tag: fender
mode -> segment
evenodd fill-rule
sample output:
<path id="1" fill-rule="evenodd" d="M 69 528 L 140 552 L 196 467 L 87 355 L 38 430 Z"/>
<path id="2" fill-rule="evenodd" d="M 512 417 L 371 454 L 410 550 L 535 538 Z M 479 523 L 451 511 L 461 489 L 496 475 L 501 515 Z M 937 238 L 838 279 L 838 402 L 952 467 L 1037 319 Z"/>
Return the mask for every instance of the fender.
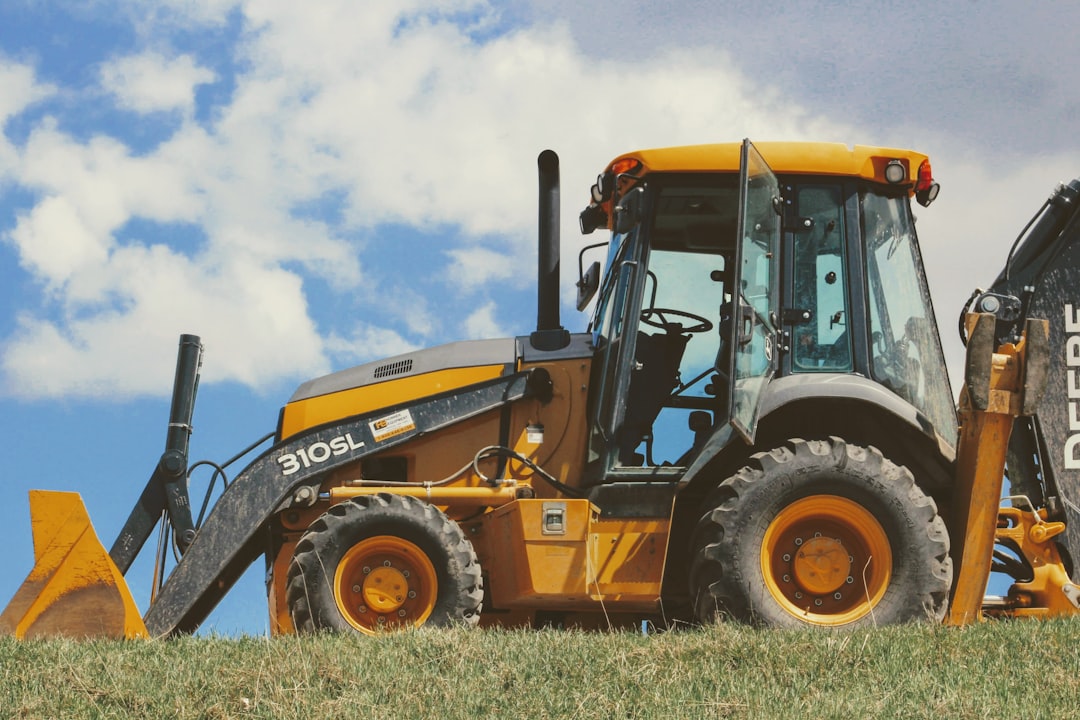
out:
<path id="1" fill-rule="evenodd" d="M 772 380 L 763 392 L 760 407 L 759 426 L 768 426 L 770 418 L 774 419 L 792 406 L 802 403 L 819 404 L 823 398 L 835 404 L 851 403 L 867 407 L 888 416 L 899 425 L 924 438 L 931 447 L 935 447 L 945 463 L 951 464 L 956 459 L 956 448 L 945 440 L 935 429 L 930 419 L 905 400 L 881 385 L 865 377 L 851 374 L 807 373 L 790 375 Z M 683 484 L 692 483 L 696 475 L 730 447 L 735 434 L 728 423 L 717 428 L 687 470 L 683 478 Z"/>

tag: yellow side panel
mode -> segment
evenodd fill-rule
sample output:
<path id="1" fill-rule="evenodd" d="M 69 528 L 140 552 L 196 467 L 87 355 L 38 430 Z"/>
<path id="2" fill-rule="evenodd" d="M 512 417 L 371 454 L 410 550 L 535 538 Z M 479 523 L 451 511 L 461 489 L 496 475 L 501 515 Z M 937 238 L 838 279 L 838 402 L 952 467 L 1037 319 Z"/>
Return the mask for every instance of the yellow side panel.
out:
<path id="1" fill-rule="evenodd" d="M 552 380 L 553 394 L 551 401 L 545 404 L 537 400 L 527 400 L 512 405 L 511 444 L 516 451 L 527 457 L 561 482 L 573 487 L 580 487 L 585 464 L 587 433 L 588 384 L 591 364 L 588 358 L 525 365 L 522 369 L 541 368 L 548 372 Z M 558 493 L 552 486 L 535 477 L 530 469 L 522 465 L 514 465 L 514 476 L 518 479 L 530 483 L 539 497 L 553 497 Z M 530 443 L 529 427 L 543 429 L 543 443 L 539 444 Z"/>
<path id="2" fill-rule="evenodd" d="M 373 455 L 372 459 L 404 461 L 405 479 L 414 482 L 436 482 L 453 475 L 454 479 L 441 488 L 490 487 L 469 465 L 480 449 L 505 442 L 568 486 L 579 486 L 584 468 L 590 358 L 574 358 L 529 364 L 520 369 L 544 368 L 552 379 L 552 398 L 547 402 L 530 398 L 482 414 Z M 583 579 L 586 565 L 585 539 L 590 532 L 598 532 L 592 550 L 605 549 L 593 562 L 611 591 L 649 598 L 641 603 L 652 608 L 658 595 L 666 531 L 656 535 L 623 522 L 612 528 L 590 529 L 590 503 L 574 500 L 582 524 L 573 539 L 549 539 L 526 548 L 521 519 L 495 521 L 494 526 L 517 524 L 515 539 L 496 543 L 487 518 L 499 512 L 495 509 L 480 517 L 476 501 L 470 496 L 457 503 L 449 495 L 432 502 L 452 518 L 462 523 L 474 544 L 484 570 L 503 577 L 505 568 L 514 573 L 517 553 L 534 559 L 539 590 L 524 591 L 540 598 L 536 602 L 521 600 L 525 606 L 547 603 L 550 596 L 565 606 L 599 610 L 595 587 L 587 594 Z M 282 433 L 287 437 L 307 427 L 499 376 L 506 366 L 496 365 L 425 374 L 290 404 L 285 410 Z M 301 533 L 331 505 L 321 501 L 310 509 L 289 511 L 278 517 L 286 540 L 273 561 L 269 598 L 271 631 L 276 634 L 293 632 L 285 597 L 285 583 L 290 560 Z M 525 464 L 513 461 L 506 463 L 506 475 L 525 491 L 530 485 L 537 498 L 552 497 L 558 493 Z M 326 476 L 322 490 L 345 487 L 362 478 L 363 467 L 353 463 Z M 500 463 L 494 457 L 479 462 L 478 470 L 490 479 L 497 475 Z M 534 503 L 529 526 L 537 533 L 541 505 Z M 548 555 L 563 559 L 554 563 L 551 573 L 544 569 L 543 558 Z M 492 571 L 492 547 L 500 544 L 497 568 Z M 645 559 L 656 566 L 645 571 L 636 566 Z M 510 597 L 517 596 L 516 581 L 510 581 Z M 623 530 L 628 534 L 622 540 L 613 542 L 614 535 Z M 649 536 L 637 541 L 631 535 L 636 532 Z M 533 561 L 521 560 L 520 567 L 528 569 Z M 542 427 L 542 442 L 536 442 L 536 431 Z M 562 585 L 556 579 L 555 572 L 562 574 Z M 647 548 L 660 548 L 651 556 Z M 380 489 L 394 493 L 393 486 Z M 485 609 L 493 605 L 485 598 Z M 617 552 L 625 557 L 612 559 Z"/>
<path id="3" fill-rule="evenodd" d="M 507 366 L 499 364 L 495 365 L 447 369 L 364 386 L 290 403 L 285 407 L 282 422 L 282 440 L 306 429 L 336 420 L 452 390 L 501 376 Z"/>
<path id="4" fill-rule="evenodd" d="M 658 608 L 670 523 L 669 519 L 599 519 L 597 509 L 586 499 L 560 500 L 520 500 L 498 509 L 486 517 L 474 541 L 489 576 L 489 596 L 493 608 L 574 609 L 598 609 L 607 602 L 611 611 L 653 611 Z"/>

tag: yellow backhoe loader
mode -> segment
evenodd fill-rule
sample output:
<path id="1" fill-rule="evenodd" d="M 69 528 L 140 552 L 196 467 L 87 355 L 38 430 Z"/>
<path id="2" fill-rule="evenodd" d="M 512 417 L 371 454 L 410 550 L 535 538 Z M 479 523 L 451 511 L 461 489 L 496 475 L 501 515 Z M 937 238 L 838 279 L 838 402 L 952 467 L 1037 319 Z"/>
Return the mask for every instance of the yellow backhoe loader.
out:
<path id="1" fill-rule="evenodd" d="M 1080 317 L 1078 180 L 1059 188 L 1022 233 L 992 289 L 974 293 L 964 310 L 967 364 L 959 409 L 954 404 L 918 246 L 910 200 L 929 206 L 939 192 L 926 155 L 905 150 L 813 143 L 744 142 L 631 152 L 615 159 L 600 174 L 580 219 L 583 234 L 604 228 L 610 236 L 579 254 L 578 310 L 594 307 L 586 332 L 571 333 L 560 325 L 558 158 L 549 150 L 539 155 L 539 318 L 535 332 L 515 338 L 456 343 L 354 367 L 303 383 L 284 407 L 268 447 L 230 482 L 206 517 L 193 517 L 188 494 L 190 426 L 203 350 L 197 336 L 181 337 L 166 450 L 109 553 L 98 541 L 77 494 L 31 493 L 36 565 L 0 619 L 0 632 L 34 636 L 170 636 L 194 631 L 254 560 L 265 558 L 271 632 L 334 630 L 365 633 L 423 625 L 665 625 L 726 617 L 772 626 L 849 627 L 917 621 L 968 623 L 985 616 L 1044 616 L 1080 613 L 1071 564 L 1080 551 L 1080 382 Z M 136 609 L 122 577 L 163 517 L 164 546 L 174 546 L 180 559 L 158 578 L 145 616 Z M 1007 595 L 984 596 L 993 570 L 1012 576 Z"/>

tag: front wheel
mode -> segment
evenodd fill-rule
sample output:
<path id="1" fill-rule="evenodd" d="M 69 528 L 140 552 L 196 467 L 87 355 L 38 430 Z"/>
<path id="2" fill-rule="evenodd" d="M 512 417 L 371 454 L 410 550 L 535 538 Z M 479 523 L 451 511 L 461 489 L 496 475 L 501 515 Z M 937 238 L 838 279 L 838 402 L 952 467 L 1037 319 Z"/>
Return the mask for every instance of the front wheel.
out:
<path id="1" fill-rule="evenodd" d="M 434 506 L 412 497 L 384 494 L 360 497 L 334 505 L 310 526 L 297 545 L 288 571 L 286 598 L 296 631 L 311 632 L 319 630 L 356 631 L 366 634 L 403 627 L 444 626 L 454 624 L 475 625 L 479 622 L 483 592 L 481 573 L 474 549 L 457 524 Z"/>
<path id="2" fill-rule="evenodd" d="M 953 576 L 947 530 L 932 500 L 917 487 L 909 470 L 886 459 L 876 448 L 851 445 L 838 438 L 810 441 L 793 439 L 770 451 L 754 455 L 748 465 L 723 482 L 709 498 L 693 536 L 690 587 L 698 620 L 709 621 L 724 613 L 744 621 L 780 627 L 885 625 L 918 620 L 942 621 Z"/>

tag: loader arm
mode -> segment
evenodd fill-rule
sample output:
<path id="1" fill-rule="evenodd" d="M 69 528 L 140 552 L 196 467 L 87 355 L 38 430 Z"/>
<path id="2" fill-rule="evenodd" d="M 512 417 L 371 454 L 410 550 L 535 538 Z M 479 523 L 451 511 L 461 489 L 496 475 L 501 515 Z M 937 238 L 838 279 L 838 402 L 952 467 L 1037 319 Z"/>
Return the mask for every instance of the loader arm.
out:
<path id="1" fill-rule="evenodd" d="M 275 513 L 295 501 L 304 504 L 312 502 L 320 478 L 329 472 L 369 455 L 527 397 L 541 397 L 550 390 L 550 379 L 542 369 L 529 370 L 416 401 L 317 427 L 270 448 L 243 470 L 226 490 L 157 595 L 144 618 L 149 633 L 156 638 L 194 631 L 266 546 L 261 532 Z M 301 451 L 320 443 L 343 451 L 310 466 L 295 460 Z M 400 433 L 387 437 L 374 431 L 379 421 L 391 418 L 408 418 Z"/>

